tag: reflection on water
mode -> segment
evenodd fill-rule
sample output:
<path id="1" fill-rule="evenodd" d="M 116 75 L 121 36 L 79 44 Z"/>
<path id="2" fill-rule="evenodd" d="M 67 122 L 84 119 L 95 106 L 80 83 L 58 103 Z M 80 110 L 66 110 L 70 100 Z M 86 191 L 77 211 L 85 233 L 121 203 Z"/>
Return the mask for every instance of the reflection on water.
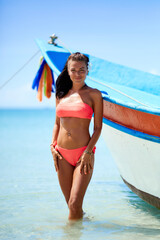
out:
<path id="1" fill-rule="evenodd" d="M 156 218 L 159 220 L 160 220 L 160 210 L 159 210 L 153 206 L 152 206 L 143 200 L 130 190 L 126 185 L 122 184 L 123 192 L 126 197 L 126 200 L 127 198 L 129 202 L 134 208 L 143 212 L 146 214 L 147 214 Z"/>
<path id="2" fill-rule="evenodd" d="M 73 240 L 71 239 L 75 240 L 74 239 L 78 240 L 81 239 L 81 238 L 83 234 L 84 230 L 83 221 L 85 220 L 81 220 L 77 221 L 69 221 L 65 224 L 67 225 L 64 225 L 63 230 L 63 234 L 61 239 L 70 239 Z"/>

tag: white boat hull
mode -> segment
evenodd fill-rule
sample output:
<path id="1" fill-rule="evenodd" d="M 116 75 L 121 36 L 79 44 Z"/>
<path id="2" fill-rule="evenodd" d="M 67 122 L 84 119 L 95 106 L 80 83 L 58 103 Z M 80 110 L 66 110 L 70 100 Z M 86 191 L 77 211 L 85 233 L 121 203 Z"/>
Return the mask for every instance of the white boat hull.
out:
<path id="1" fill-rule="evenodd" d="M 156 207 L 160 208 L 160 143 L 138 137 L 118 129 L 105 123 L 103 125 L 103 132 L 102 130 L 103 137 L 112 156 L 116 163 L 119 170 L 121 176 L 127 185 L 137 194 L 143 199 Z"/>

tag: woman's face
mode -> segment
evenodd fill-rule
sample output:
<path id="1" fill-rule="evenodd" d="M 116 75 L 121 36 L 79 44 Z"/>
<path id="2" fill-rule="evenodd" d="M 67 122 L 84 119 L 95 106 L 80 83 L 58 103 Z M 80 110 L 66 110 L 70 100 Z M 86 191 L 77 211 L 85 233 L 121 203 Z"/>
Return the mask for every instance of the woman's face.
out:
<path id="1" fill-rule="evenodd" d="M 85 62 L 83 61 L 77 61 L 69 60 L 68 65 L 68 73 L 70 77 L 70 78 L 74 84 L 80 84 L 84 83 L 84 82 L 86 78 L 87 73 L 88 75 L 88 70 Z"/>

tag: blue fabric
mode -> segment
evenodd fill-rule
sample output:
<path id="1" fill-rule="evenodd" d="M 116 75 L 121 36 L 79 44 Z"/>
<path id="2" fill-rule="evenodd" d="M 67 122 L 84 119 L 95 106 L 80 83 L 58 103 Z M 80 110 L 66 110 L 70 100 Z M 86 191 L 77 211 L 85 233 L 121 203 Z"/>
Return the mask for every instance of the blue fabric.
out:
<path id="1" fill-rule="evenodd" d="M 37 91 L 38 90 L 39 84 L 43 70 L 44 66 L 46 62 L 44 58 L 40 66 L 34 79 L 32 85 L 32 89 L 35 89 L 35 87 Z"/>
<path id="2" fill-rule="evenodd" d="M 55 81 L 53 71 L 51 68 L 52 81 L 52 92 L 55 92 Z"/>

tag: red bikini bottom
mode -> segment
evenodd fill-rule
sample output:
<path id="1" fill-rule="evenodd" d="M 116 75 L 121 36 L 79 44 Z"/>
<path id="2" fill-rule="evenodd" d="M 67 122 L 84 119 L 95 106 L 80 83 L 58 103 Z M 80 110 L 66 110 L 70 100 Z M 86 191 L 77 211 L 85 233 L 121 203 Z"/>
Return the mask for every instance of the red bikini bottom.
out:
<path id="1" fill-rule="evenodd" d="M 82 154 L 85 150 L 88 147 L 86 146 L 74 149 L 67 149 L 60 147 L 57 145 L 55 145 L 56 152 L 57 151 L 59 151 L 62 156 L 63 156 L 65 160 L 69 162 L 71 165 L 76 166 L 77 163 Z M 92 151 L 93 151 L 94 154 L 95 152 L 96 147 L 94 147 Z"/>

